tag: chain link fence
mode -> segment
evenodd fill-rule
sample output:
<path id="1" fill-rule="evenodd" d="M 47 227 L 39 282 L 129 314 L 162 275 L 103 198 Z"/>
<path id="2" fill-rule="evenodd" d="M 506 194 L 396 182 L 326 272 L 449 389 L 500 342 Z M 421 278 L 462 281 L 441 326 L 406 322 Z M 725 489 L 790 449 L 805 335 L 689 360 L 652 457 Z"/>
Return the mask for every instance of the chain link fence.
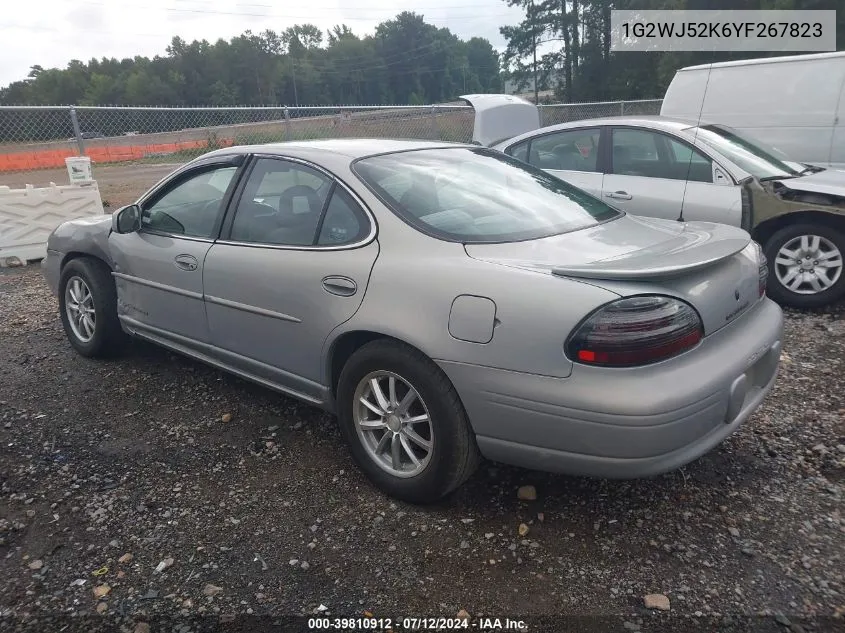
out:
<path id="1" fill-rule="evenodd" d="M 649 100 L 619 101 L 539 105 L 541 114 L 541 125 L 548 126 L 575 121 L 602 117 L 619 116 L 659 115 L 663 99 L 653 99 Z"/>
<path id="2" fill-rule="evenodd" d="M 64 156 L 81 154 L 91 157 L 93 163 L 109 163 L 161 158 L 180 161 L 219 147 L 321 138 L 352 137 L 378 137 L 436 139 L 452 141 L 471 141 L 473 118 L 472 108 L 465 105 L 431 105 L 427 106 L 285 107 L 185 108 L 82 107 L 0 107 L 0 172 L 57 167 L 64 167 Z"/>
<path id="3" fill-rule="evenodd" d="M 22 187 L 28 184 L 67 183 L 65 158 L 82 155 L 91 159 L 100 188 L 108 206 L 118 206 L 131 202 L 177 165 L 216 148 L 238 145 L 339 137 L 400 138 L 468 142 L 472 140 L 474 111 L 463 103 L 419 106 L 252 107 L 196 108 L 53 106 L 0 106 L 0 186 Z M 546 125 L 600 116 L 659 113 L 661 100 L 541 105 L 541 124 Z"/>

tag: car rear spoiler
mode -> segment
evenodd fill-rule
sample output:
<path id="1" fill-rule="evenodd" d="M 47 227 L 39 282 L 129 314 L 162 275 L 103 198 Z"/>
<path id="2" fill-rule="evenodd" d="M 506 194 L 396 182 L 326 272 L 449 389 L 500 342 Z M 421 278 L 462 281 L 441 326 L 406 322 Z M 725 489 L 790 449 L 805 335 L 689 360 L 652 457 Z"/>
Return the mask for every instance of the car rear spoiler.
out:
<path id="1" fill-rule="evenodd" d="M 527 132 L 541 128 L 539 108 L 534 104 L 517 96 L 502 94 L 472 94 L 459 97 L 475 110 L 473 137 L 473 142 L 488 147 L 502 141 Z"/>

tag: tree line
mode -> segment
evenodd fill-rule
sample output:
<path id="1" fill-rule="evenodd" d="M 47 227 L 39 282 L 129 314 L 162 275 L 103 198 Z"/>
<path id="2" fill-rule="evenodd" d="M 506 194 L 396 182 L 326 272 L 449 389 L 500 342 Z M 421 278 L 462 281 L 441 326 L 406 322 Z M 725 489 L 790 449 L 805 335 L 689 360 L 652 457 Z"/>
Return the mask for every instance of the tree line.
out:
<path id="1" fill-rule="evenodd" d="M 282 31 L 246 32 L 229 40 L 187 42 L 175 36 L 162 56 L 122 59 L 108 58 L 71 61 L 65 69 L 47 69 L 34 64 L 27 78 L 0 89 L 0 105 L 92 105 L 205 106 L 258 105 L 419 104 L 448 101 L 465 92 L 499 92 L 503 88 L 499 55 L 487 39 L 474 37 L 464 41 L 447 29 L 426 23 L 422 14 L 404 12 L 378 25 L 372 36 L 358 37 L 347 25 L 339 25 L 324 33 L 312 24 L 295 25 Z"/>
<path id="2" fill-rule="evenodd" d="M 508 46 L 501 56 L 486 38 L 474 37 L 464 41 L 448 30 L 426 23 L 423 15 L 408 11 L 378 25 L 373 35 L 358 37 L 347 25 L 338 25 L 324 33 L 312 24 L 295 25 L 282 31 L 246 32 L 229 40 L 187 42 L 175 36 L 163 55 L 150 58 L 73 60 L 63 69 L 47 69 L 34 64 L 27 78 L 0 89 L 0 105 L 137 105 L 166 106 L 423 104 L 450 101 L 462 93 L 501 92 L 507 79 L 528 90 L 537 79 L 538 89 L 554 89 L 556 100 L 568 102 L 660 98 L 679 66 L 767 55 L 754 53 L 678 52 L 611 52 L 611 11 L 658 9 L 840 9 L 837 13 L 837 40 L 840 50 L 845 49 L 845 11 L 841 11 L 841 0 L 501 0 L 524 11 L 522 22 L 499 29 Z"/>
<path id="3" fill-rule="evenodd" d="M 502 0 L 510 6 L 523 8 L 524 18 L 518 25 L 501 27 L 500 31 L 507 41 L 507 47 L 502 60 L 505 71 L 523 87 L 534 86 L 535 69 L 539 89 L 553 89 L 557 100 L 568 102 L 661 98 L 678 68 L 698 64 L 776 55 L 784 53 L 714 52 L 611 52 L 611 10 L 727 10 L 837 10 L 837 48 L 845 51 L 845 14 L 841 0 Z"/>

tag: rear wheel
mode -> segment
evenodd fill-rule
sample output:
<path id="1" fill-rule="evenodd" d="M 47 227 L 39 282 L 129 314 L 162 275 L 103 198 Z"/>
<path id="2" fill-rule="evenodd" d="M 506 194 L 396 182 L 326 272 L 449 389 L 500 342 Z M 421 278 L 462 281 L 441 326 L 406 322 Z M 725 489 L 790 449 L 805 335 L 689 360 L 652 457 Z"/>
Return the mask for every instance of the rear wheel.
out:
<path id="1" fill-rule="evenodd" d="M 116 288 L 106 264 L 91 258 L 77 258 L 67 263 L 61 273 L 59 285 L 59 297 L 60 317 L 67 337 L 72 346 L 82 355 L 88 357 L 103 357 L 113 355 L 121 349 L 126 339 L 117 316 Z"/>
<path id="2" fill-rule="evenodd" d="M 351 356 L 342 370 L 337 391 L 337 407 L 340 426 L 355 460 L 375 485 L 391 496 L 414 503 L 428 503 L 436 501 L 461 485 L 476 469 L 479 459 L 476 443 L 457 393 L 445 374 L 429 359 L 415 349 L 394 341 L 379 340 L 364 345 Z"/>
<path id="3" fill-rule="evenodd" d="M 837 300 L 845 294 L 845 272 L 843 268 L 843 256 L 845 252 L 845 236 L 835 229 L 822 225 L 799 224 L 785 227 L 776 232 L 766 243 L 765 250 L 770 270 L 770 275 L 767 290 L 771 297 L 782 304 L 801 308 L 821 307 Z"/>

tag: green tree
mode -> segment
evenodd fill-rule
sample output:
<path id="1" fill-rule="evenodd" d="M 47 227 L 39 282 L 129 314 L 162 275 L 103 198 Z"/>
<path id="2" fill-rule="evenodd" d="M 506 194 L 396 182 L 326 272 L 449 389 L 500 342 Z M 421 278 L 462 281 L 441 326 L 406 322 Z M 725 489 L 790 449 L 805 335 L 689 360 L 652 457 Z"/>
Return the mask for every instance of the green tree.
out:
<path id="1" fill-rule="evenodd" d="M 0 104 L 148 105 L 153 106 L 301 104 L 307 105 L 409 103 L 451 100 L 464 91 L 496 91 L 502 86 L 498 55 L 488 41 L 477 37 L 465 42 L 446 29 L 440 29 L 424 21 L 424 16 L 407 11 L 377 26 L 375 35 L 359 37 L 343 23 L 325 33 L 310 23 L 291 26 L 280 31 L 246 32 L 230 39 L 188 41 L 176 35 L 160 56 L 117 59 L 104 58 L 70 62 L 64 70 L 32 64 L 27 77 L 0 89 Z M 159 117 L 146 115 L 148 123 L 141 117 L 131 122 L 132 129 L 155 131 Z M 105 130 L 105 122 L 97 121 L 97 128 Z M 186 127 L 196 122 L 184 120 Z"/>
<path id="2" fill-rule="evenodd" d="M 501 27 L 500 31 L 508 43 L 502 60 L 508 75 L 523 87 L 529 84 L 536 70 L 539 86 L 547 84 L 555 88 L 559 98 L 567 101 L 654 98 L 663 95 L 677 68 L 688 65 L 779 54 L 775 51 L 767 54 L 694 52 L 682 53 L 650 52 L 611 52 L 610 47 L 610 19 L 612 10 L 687 9 L 743 9 L 754 10 L 777 9 L 837 9 L 837 39 L 839 50 L 845 49 L 845 13 L 841 9 L 841 0 L 503 0 L 510 6 L 523 8 L 524 18 L 518 25 Z M 538 48 L 545 52 L 538 55 L 535 67 L 534 56 Z"/>

